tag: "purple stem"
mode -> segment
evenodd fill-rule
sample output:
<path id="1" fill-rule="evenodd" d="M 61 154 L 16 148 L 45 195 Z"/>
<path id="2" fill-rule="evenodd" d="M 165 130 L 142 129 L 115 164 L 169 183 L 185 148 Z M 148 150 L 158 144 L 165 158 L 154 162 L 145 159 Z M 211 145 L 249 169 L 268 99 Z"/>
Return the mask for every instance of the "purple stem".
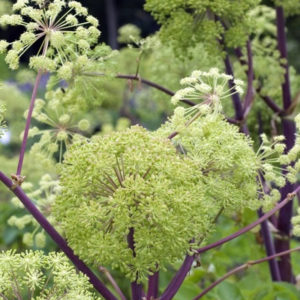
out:
<path id="1" fill-rule="evenodd" d="M 272 235 L 268 226 L 268 220 L 267 220 L 261 223 L 261 232 L 263 239 L 265 247 L 266 252 L 268 256 L 271 256 L 276 254 L 276 252 Z M 274 259 L 268 261 L 272 281 L 281 281 L 281 276 L 279 268 L 278 261 Z M 263 124 L 261 116 L 261 115 L 260 111 L 258 114 L 259 134 L 263 134 Z M 258 178 L 263 185 L 262 188 L 265 193 L 268 193 L 268 190 L 266 184 L 265 186 L 265 181 L 262 174 L 259 174 L 260 178 Z M 257 213 L 259 218 L 263 216 L 263 212 L 261 208 L 260 208 Z M 262 143 L 262 140 L 259 141 Z"/>
<path id="2" fill-rule="evenodd" d="M 289 109 L 292 103 L 290 84 L 287 50 L 287 46 L 285 30 L 285 19 L 283 7 L 276 7 L 277 33 L 278 48 L 280 52 L 281 58 L 287 62 L 281 66 L 285 69 L 284 82 L 282 85 L 283 107 L 285 112 Z M 285 251 L 290 249 L 290 242 L 289 238 L 290 234 L 293 203 L 291 202 L 279 212 L 278 223 L 278 229 L 281 234 L 280 238 L 276 239 L 275 245 L 277 252 Z M 282 119 L 282 123 L 283 133 L 286 139 L 286 152 L 294 146 L 296 129 L 295 124 L 293 121 Z M 281 258 L 279 265 L 281 274 L 282 281 L 293 282 L 293 276 L 292 267 L 290 259 L 290 254 Z M 293 189 L 293 185 L 288 183 L 281 191 L 281 199 L 284 199 L 289 192 Z"/>
<path id="3" fill-rule="evenodd" d="M 211 290 L 219 284 L 225 280 L 232 275 L 233 275 L 254 265 L 256 265 L 267 261 L 276 259 L 277 258 L 285 255 L 289 255 L 293 252 L 298 251 L 300 250 L 300 247 L 282 252 L 260 259 L 253 261 L 249 261 L 246 263 L 236 268 L 231 270 L 220 278 L 205 289 L 198 295 L 192 300 L 197 300 L 201 298 Z"/>
<path id="4" fill-rule="evenodd" d="M 276 113 L 280 115 L 282 115 L 284 113 L 282 109 L 268 96 L 266 96 L 260 95 L 260 96 L 269 107 Z"/>
<path id="5" fill-rule="evenodd" d="M 248 66 L 248 70 L 247 74 L 248 80 L 247 91 L 244 102 L 244 108 L 243 119 L 245 119 L 249 113 L 253 102 L 254 97 L 253 86 L 254 73 L 253 64 L 253 56 L 252 51 L 251 42 L 249 39 L 247 42 L 247 46 Z"/>
<path id="6" fill-rule="evenodd" d="M 163 293 L 160 298 L 160 300 L 171 300 L 175 295 L 181 286 L 184 280 L 191 268 L 194 261 L 194 256 L 189 256 L 187 255 L 181 267 L 172 280 L 166 289 Z"/>
<path id="7" fill-rule="evenodd" d="M 156 299 L 158 297 L 159 287 L 159 273 L 158 271 L 153 274 L 153 275 L 149 277 L 148 286 L 147 298 L 145 299 L 149 300 Z"/>
<path id="8" fill-rule="evenodd" d="M 218 247 L 232 240 L 249 231 L 269 218 L 286 205 L 291 202 L 292 197 L 293 197 L 300 191 L 300 187 L 299 185 L 296 189 L 281 202 L 278 204 L 271 210 L 265 214 L 254 222 L 234 233 L 224 238 L 213 243 L 203 247 L 197 250 L 197 253 L 202 253 L 214 248 Z"/>
<path id="9" fill-rule="evenodd" d="M 119 74 L 114 77 L 120 79 L 125 79 L 137 81 L 161 91 L 166 94 L 172 96 L 176 95 L 175 94 L 175 93 L 167 88 L 149 80 L 141 78 L 141 77 L 137 75 Z M 99 77 L 105 76 L 105 73 L 93 72 L 85 72 L 84 75 L 87 76 L 96 77 L 94 76 Z M 191 106 L 195 106 L 195 103 L 187 99 L 181 99 L 180 101 L 187 104 Z"/>
<path id="10" fill-rule="evenodd" d="M 286 63 L 282 66 L 285 70 L 285 74 L 284 76 L 285 80 L 283 84 L 282 83 L 283 100 L 283 104 L 284 110 L 288 110 L 292 102 L 291 95 L 290 87 L 289 68 L 287 60 L 288 59 L 287 52 L 287 46 L 285 30 L 285 20 L 283 7 L 277 7 L 276 9 L 277 23 L 277 32 L 278 48 L 280 52 L 281 56 L 281 58 L 286 60 Z"/>
<path id="11" fill-rule="evenodd" d="M 236 93 L 232 95 L 232 98 L 235 110 L 235 118 L 240 121 L 243 120 L 243 109 L 240 97 L 238 93 Z M 229 57 L 229 56 L 227 53 L 224 63 L 225 63 L 226 73 L 233 76 L 234 78 L 234 75 L 231 63 Z M 234 87 L 234 83 L 233 80 L 230 80 L 229 83 L 229 87 L 232 88 Z M 232 92 L 236 92 L 234 88 Z"/>
<path id="12" fill-rule="evenodd" d="M 270 230 L 268 226 L 267 220 L 261 223 L 261 231 L 263 238 L 267 256 L 271 256 L 275 254 L 276 254 L 274 243 Z M 272 279 L 272 281 L 281 281 L 281 276 L 279 266 L 277 260 L 273 259 L 269 261 L 269 266 L 270 272 Z M 263 212 L 260 208 L 258 211 L 258 216 L 261 218 L 263 216 Z"/>
<path id="13" fill-rule="evenodd" d="M 36 78 L 33 90 L 29 109 L 27 117 L 25 129 L 20 152 L 19 156 L 19 160 L 17 170 L 17 174 L 15 175 L 21 175 L 22 168 L 24 159 L 28 137 L 31 122 L 32 118 L 32 116 L 38 89 L 41 79 L 43 71 L 39 70 Z"/>
<path id="14" fill-rule="evenodd" d="M 143 296 L 143 286 L 137 282 L 138 276 L 137 274 L 136 279 L 134 282 L 131 282 L 132 300 L 141 300 Z M 133 253 L 133 257 L 136 257 L 135 249 L 134 234 L 134 228 L 130 228 L 129 231 L 129 233 L 127 237 L 127 240 L 129 248 L 131 249 Z"/>
<path id="15" fill-rule="evenodd" d="M 54 228 L 47 220 L 34 204 L 23 191 L 20 187 L 17 187 L 12 189 L 13 185 L 12 181 L 1 172 L 0 173 L 0 179 L 20 200 L 26 208 L 32 215 L 41 226 L 49 235 L 53 240 L 65 254 L 72 262 L 76 267 L 79 270 L 87 276 L 88 276 L 91 283 L 94 287 L 105 299 L 110 300 L 118 300 L 107 288 L 95 275 L 87 266 L 87 265 L 76 256 L 71 248 L 67 244 L 63 238 Z"/>

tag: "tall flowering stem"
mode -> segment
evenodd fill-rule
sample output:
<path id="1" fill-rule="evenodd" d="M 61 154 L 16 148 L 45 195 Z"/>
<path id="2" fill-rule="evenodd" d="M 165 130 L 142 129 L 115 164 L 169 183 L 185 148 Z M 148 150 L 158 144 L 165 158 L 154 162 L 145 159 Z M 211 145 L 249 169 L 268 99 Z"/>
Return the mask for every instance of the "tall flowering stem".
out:
<path id="1" fill-rule="evenodd" d="M 30 105 L 28 112 L 25 128 L 20 152 L 19 156 L 19 160 L 16 174 L 17 176 L 21 175 L 22 168 L 26 149 L 29 131 L 32 119 L 32 114 L 34 109 L 35 103 L 37 96 L 38 90 L 42 75 L 43 75 L 43 70 L 39 69 L 35 82 L 32 94 Z M 44 56 L 45 58 L 48 49 L 49 43 L 49 39 L 50 38 L 46 37 L 44 43 L 42 56 Z"/>
<path id="2" fill-rule="evenodd" d="M 14 187 L 12 181 L 8 178 L 0 171 L 0 179 L 7 187 L 13 191 L 13 192 L 20 200 L 26 208 L 59 247 L 78 269 L 88 277 L 91 283 L 94 287 L 105 299 L 110 300 L 118 300 L 108 289 L 97 277 L 88 267 L 85 263 L 76 256 L 71 248 L 67 244 L 63 238 L 47 220 L 44 216 L 32 202 L 23 191 L 20 187 Z"/>
<path id="3" fill-rule="evenodd" d="M 233 93 L 232 98 L 235 110 L 235 118 L 240 121 L 243 120 L 243 109 L 241 101 L 241 99 L 238 93 Z M 224 61 L 226 72 L 229 75 L 233 77 L 234 77 L 234 74 L 232 66 L 230 60 L 228 53 Z M 232 89 L 234 89 L 234 84 L 233 79 L 229 81 L 229 87 Z"/>
<path id="4" fill-rule="evenodd" d="M 287 112 L 292 102 L 291 97 L 291 91 L 290 84 L 288 60 L 285 27 L 285 19 L 283 7 L 276 7 L 277 27 L 277 34 L 278 46 L 281 56 L 286 62 L 283 66 L 285 70 L 284 81 L 282 85 L 283 107 L 284 111 Z M 278 230 L 283 236 L 277 239 L 275 244 L 277 252 L 281 252 L 290 249 L 290 242 L 288 238 L 290 233 L 293 204 L 292 201 L 280 211 L 278 221 Z M 282 119 L 282 123 L 283 133 L 286 139 L 286 151 L 290 150 L 293 147 L 295 140 L 296 127 L 294 122 L 286 119 Z M 281 276 L 283 281 L 293 282 L 292 266 L 291 265 L 290 256 L 288 255 L 281 258 L 279 265 L 281 272 Z M 291 192 L 293 188 L 293 184 L 288 184 L 281 190 L 282 198 L 283 200 L 287 194 Z"/>

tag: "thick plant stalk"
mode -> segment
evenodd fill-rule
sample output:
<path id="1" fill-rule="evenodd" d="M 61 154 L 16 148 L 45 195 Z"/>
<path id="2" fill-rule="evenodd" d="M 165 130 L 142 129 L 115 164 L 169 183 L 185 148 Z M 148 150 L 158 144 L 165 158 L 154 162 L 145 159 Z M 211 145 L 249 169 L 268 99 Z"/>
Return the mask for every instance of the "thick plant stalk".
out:
<path id="1" fill-rule="evenodd" d="M 238 93 L 234 93 L 232 96 L 235 112 L 235 116 L 236 120 L 241 121 L 243 120 L 243 109 L 240 97 Z M 226 73 L 233 76 L 234 78 L 234 75 L 232 67 L 230 60 L 229 55 L 227 54 L 224 62 L 225 64 Z M 229 87 L 232 88 L 234 87 L 234 83 L 233 80 L 230 80 L 229 83 Z M 232 91 L 235 92 L 235 90 Z"/>
<path id="2" fill-rule="evenodd" d="M 287 51 L 287 47 L 285 29 L 285 20 L 283 7 L 276 7 L 277 27 L 277 32 L 278 48 L 281 54 L 281 58 L 286 60 L 286 62 L 283 66 L 285 70 L 284 81 L 282 85 L 283 108 L 286 113 L 292 104 L 291 94 L 288 62 Z M 280 211 L 278 219 L 278 229 L 281 235 L 280 238 L 277 238 L 275 243 L 277 252 L 285 251 L 290 249 L 290 242 L 289 238 L 291 227 L 291 222 L 293 206 L 292 201 Z M 282 123 L 283 133 L 286 139 L 286 151 L 290 150 L 293 147 L 295 140 L 296 127 L 294 122 L 283 118 Z M 290 255 L 285 255 L 279 262 L 281 274 L 282 281 L 293 282 L 293 276 L 292 267 L 290 259 Z M 281 191 L 281 199 L 285 199 L 286 195 L 293 189 L 293 184 L 287 184 Z"/>
<path id="3" fill-rule="evenodd" d="M 159 273 L 157 270 L 151 277 L 150 275 L 148 283 L 147 300 L 157 299 L 156 298 L 158 297 L 159 287 Z"/>
<path id="4" fill-rule="evenodd" d="M 175 295 L 178 291 L 191 268 L 194 261 L 194 256 L 191 256 L 187 255 L 181 267 L 168 286 L 161 296 L 159 300 L 171 300 Z"/>
<path id="5" fill-rule="evenodd" d="M 271 256 L 275 254 L 276 254 L 275 246 L 274 244 L 274 240 L 270 229 L 268 225 L 268 220 L 265 220 L 265 221 L 261 223 L 261 232 L 263 239 L 267 256 Z M 272 281 L 281 281 L 281 276 L 279 268 L 278 261 L 274 259 L 269 261 L 268 262 Z M 268 189 L 266 185 L 265 184 L 265 180 L 263 176 L 260 172 L 258 180 L 262 183 L 262 188 L 263 192 L 268 193 Z M 259 132 L 260 136 L 263 132 L 263 123 L 261 118 L 261 114 L 259 111 L 258 116 Z M 257 212 L 259 217 L 263 217 L 263 212 L 261 208 Z M 260 138 L 260 143 L 262 143 L 262 141 Z"/>
<path id="6" fill-rule="evenodd" d="M 247 62 L 242 59 L 242 53 L 240 48 L 236 49 L 236 54 L 239 60 L 242 65 L 246 65 L 246 63 L 248 67 L 247 76 L 248 80 L 247 81 L 247 92 L 244 100 L 243 109 L 243 120 L 247 120 L 246 119 L 251 109 L 254 98 L 254 93 L 253 82 L 255 75 L 254 76 L 253 60 L 253 56 L 251 44 L 250 40 L 248 40 L 247 45 Z M 261 223 L 261 231 L 266 251 L 267 255 L 270 256 L 276 254 L 276 253 L 272 236 L 267 224 L 267 219 Z M 280 281 L 281 279 L 278 263 L 276 260 L 269 260 L 270 273 L 273 281 Z M 246 135 L 249 135 L 249 131 L 245 123 L 241 131 Z M 259 119 L 259 126 L 262 134 L 262 125 L 260 117 Z M 258 216 L 261 217 L 263 216 L 261 208 L 258 212 Z M 272 100 L 268 98 L 270 100 L 270 104 L 274 104 Z M 281 109 L 278 107 L 279 111 Z"/>
<path id="7" fill-rule="evenodd" d="M 276 252 L 272 235 L 268 226 L 267 220 L 265 220 L 265 221 L 261 223 L 261 230 L 267 256 L 271 256 L 276 254 Z M 272 258 L 269 262 L 270 273 L 273 281 L 281 281 L 281 276 L 279 266 L 277 260 L 273 259 Z M 259 218 L 263 216 L 263 213 L 261 209 L 259 209 L 258 214 Z"/>
<path id="8" fill-rule="evenodd" d="M 132 296 L 132 300 L 142 300 L 143 294 L 143 289 L 142 284 L 138 283 L 138 273 L 134 282 L 131 282 L 131 288 Z M 128 247 L 132 250 L 133 257 L 136 257 L 135 247 L 134 236 L 134 228 L 130 228 L 129 231 L 127 238 Z"/>
<path id="9" fill-rule="evenodd" d="M 75 255 L 72 249 L 68 246 L 66 242 L 63 238 L 48 221 L 45 217 L 28 197 L 20 187 L 14 187 L 13 182 L 0 171 L 0 180 L 14 193 L 44 230 L 46 231 L 53 240 L 65 254 L 72 262 L 78 270 L 79 270 L 87 276 L 94 287 L 105 299 L 110 300 L 118 300 L 108 289 L 97 277 L 79 257 Z"/>
<path id="10" fill-rule="evenodd" d="M 232 275 L 233 275 L 243 270 L 245 270 L 254 265 L 255 265 L 272 260 L 277 259 L 275 258 L 282 257 L 288 255 L 289 255 L 293 252 L 300 251 L 300 246 L 296 248 L 292 249 L 281 252 L 258 260 L 252 261 L 250 261 L 230 271 L 223 276 L 208 287 L 202 291 L 199 295 L 194 298 L 193 300 L 197 300 L 201 298 L 205 295 L 211 290 L 219 284 L 225 280 Z"/>

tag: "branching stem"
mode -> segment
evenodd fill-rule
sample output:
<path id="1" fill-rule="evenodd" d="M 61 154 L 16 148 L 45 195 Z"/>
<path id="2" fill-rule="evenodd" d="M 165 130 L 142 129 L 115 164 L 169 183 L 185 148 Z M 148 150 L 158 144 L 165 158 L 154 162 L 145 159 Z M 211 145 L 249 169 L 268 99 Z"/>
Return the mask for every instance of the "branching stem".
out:
<path id="1" fill-rule="evenodd" d="M 91 283 L 94 287 L 105 299 L 110 300 L 118 300 L 97 277 L 79 257 L 75 255 L 72 249 L 68 246 L 66 242 L 63 238 L 48 221 L 45 217 L 28 197 L 20 187 L 15 187 L 12 191 L 36 220 L 40 225 L 49 235 L 53 240 L 78 269 L 88 277 Z M 12 181 L 1 172 L 0 173 L 0 179 L 10 190 L 13 185 Z"/>
<path id="2" fill-rule="evenodd" d="M 234 269 L 233 269 L 220 278 L 208 287 L 202 291 L 199 295 L 194 298 L 193 300 L 197 300 L 201 298 L 205 295 L 211 290 L 219 284 L 225 280 L 232 275 L 233 275 L 254 265 L 269 261 L 282 256 L 288 255 L 293 252 L 300 251 L 300 247 L 299 247 L 292 249 L 288 250 L 260 259 L 254 261 L 250 261 Z"/>
<path id="3" fill-rule="evenodd" d="M 269 218 L 286 205 L 293 199 L 300 190 L 300 186 L 298 186 L 292 193 L 288 194 L 286 198 L 283 201 L 276 205 L 276 207 L 271 210 L 258 219 L 254 222 L 243 228 L 235 233 L 228 236 L 218 241 L 198 249 L 197 253 L 201 253 L 206 252 L 206 251 L 220 246 L 232 240 L 249 231 Z"/>

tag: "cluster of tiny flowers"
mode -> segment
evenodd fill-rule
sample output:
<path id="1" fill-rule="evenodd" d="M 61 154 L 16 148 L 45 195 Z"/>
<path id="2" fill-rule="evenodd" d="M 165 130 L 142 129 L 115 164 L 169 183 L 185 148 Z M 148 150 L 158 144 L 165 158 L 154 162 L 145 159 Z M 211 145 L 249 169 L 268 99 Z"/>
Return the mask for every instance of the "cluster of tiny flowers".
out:
<path id="1" fill-rule="evenodd" d="M 75 56 L 83 54 L 97 44 L 100 33 L 98 29 L 98 21 L 93 17 L 88 15 L 88 11 L 78 1 L 55 0 L 48 2 L 37 0 L 18 0 L 13 6 L 13 10 L 17 13 L 10 15 L 6 14 L 0 17 L 0 26 L 23 26 L 26 30 L 21 34 L 20 39 L 10 43 L 4 40 L 0 40 L 0 53 L 7 52 L 6 61 L 13 70 L 19 68 L 19 58 L 34 44 L 39 42 L 40 48 L 36 56 L 30 58 L 30 66 L 37 70 L 55 71 Z"/>
<path id="2" fill-rule="evenodd" d="M 182 79 L 180 83 L 187 87 L 176 92 L 174 96 L 171 98 L 171 102 L 175 105 L 180 101 L 184 99 L 192 100 L 196 105 L 191 108 L 186 110 L 186 113 L 194 114 L 195 110 L 197 116 L 200 114 L 210 112 L 208 111 L 222 112 L 222 105 L 221 101 L 231 96 L 236 93 L 243 94 L 243 81 L 234 78 L 230 75 L 218 72 L 220 71 L 216 68 L 211 68 L 209 72 L 197 71 L 192 72 L 191 76 Z M 228 87 L 229 82 L 232 82 L 234 85 L 230 88 Z"/>
<path id="3" fill-rule="evenodd" d="M 210 208 L 216 215 L 221 208 L 229 213 L 240 210 L 246 207 L 253 209 L 259 208 L 258 194 L 259 188 L 256 178 L 258 174 L 259 166 L 257 158 L 253 149 L 252 141 L 239 131 L 238 127 L 228 123 L 225 119 L 223 115 L 218 113 L 204 114 L 193 121 L 188 127 L 186 126 L 187 120 L 184 107 L 177 107 L 172 118 L 157 131 L 160 136 L 167 136 L 174 132 L 179 133 L 172 139 L 179 150 L 194 161 L 203 174 L 203 180 L 205 183 L 205 196 L 208 206 L 214 206 Z"/>
<path id="4" fill-rule="evenodd" d="M 41 179 L 39 183 L 39 189 L 35 189 L 31 183 L 27 182 L 23 182 L 22 188 L 27 194 L 34 202 L 39 209 L 47 218 L 50 223 L 55 226 L 56 230 L 60 231 L 59 224 L 55 219 L 51 213 L 52 206 L 59 191 L 58 181 L 54 179 L 49 174 L 45 174 Z M 23 236 L 23 243 L 28 246 L 31 247 L 35 246 L 39 248 L 44 248 L 46 245 L 46 234 L 34 218 L 30 214 L 26 214 L 20 217 L 14 215 L 9 218 L 8 223 L 11 226 L 16 226 L 20 230 L 27 228 L 25 227 L 32 228 L 33 226 L 33 232 L 26 232 Z M 17 197 L 12 198 L 12 202 L 15 206 L 19 208 L 24 209 L 24 207 Z"/>
<path id="5" fill-rule="evenodd" d="M 0 294 L 2 299 L 35 299 L 44 300 L 48 299 L 75 300 L 94 300 L 99 299 L 91 291 L 91 286 L 86 276 L 76 271 L 74 267 L 70 265 L 66 257 L 58 253 L 50 253 L 46 256 L 40 251 L 29 251 L 19 254 L 12 251 L 0 252 Z"/>
<path id="6" fill-rule="evenodd" d="M 71 143 L 75 136 L 81 135 L 89 130 L 90 125 L 88 120 L 79 118 L 75 113 L 73 114 L 66 113 L 59 101 L 55 100 L 48 102 L 47 106 L 45 101 L 41 99 L 37 99 L 34 111 L 33 112 L 33 118 L 50 128 L 51 129 L 40 129 L 37 127 L 30 128 L 29 137 L 41 136 L 39 142 L 35 143 L 31 149 L 32 152 L 37 152 L 42 151 L 51 156 L 59 152 L 59 161 L 62 162 L 63 153 L 65 150 Z M 26 118 L 27 113 L 26 111 L 25 116 Z"/>
<path id="7" fill-rule="evenodd" d="M 94 137 L 89 141 L 84 141 L 72 145 L 66 154 L 64 162 L 60 167 L 60 184 L 62 189 L 55 202 L 53 210 L 56 218 L 60 220 L 68 242 L 77 255 L 89 263 L 97 265 L 104 264 L 120 270 L 132 280 L 144 281 L 148 275 L 173 263 L 187 253 L 197 245 L 190 245 L 191 240 L 195 239 L 195 244 L 199 242 L 213 226 L 203 195 L 205 187 L 202 183 L 202 174 L 188 157 L 181 156 L 169 140 L 157 136 L 138 126 L 134 126 L 124 131 Z"/>

